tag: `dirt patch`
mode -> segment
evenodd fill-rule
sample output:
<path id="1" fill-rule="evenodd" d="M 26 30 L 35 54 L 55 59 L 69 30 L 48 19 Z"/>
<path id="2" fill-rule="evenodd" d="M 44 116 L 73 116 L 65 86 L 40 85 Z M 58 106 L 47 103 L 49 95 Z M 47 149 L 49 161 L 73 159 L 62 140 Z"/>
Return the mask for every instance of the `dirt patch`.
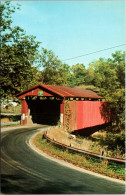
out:
<path id="1" fill-rule="evenodd" d="M 70 146 L 80 149 L 88 151 L 91 151 L 92 145 L 92 141 L 90 140 L 87 139 L 89 138 L 84 138 L 70 134 L 66 132 L 61 128 L 55 128 L 47 132 L 47 135 L 48 137 L 57 141 L 68 146 Z M 97 148 L 97 151 L 100 155 L 101 151 L 101 148 Z"/>
<path id="2" fill-rule="evenodd" d="M 1 125 L 3 123 L 7 123 L 12 122 L 9 118 L 2 118 L 1 121 Z"/>

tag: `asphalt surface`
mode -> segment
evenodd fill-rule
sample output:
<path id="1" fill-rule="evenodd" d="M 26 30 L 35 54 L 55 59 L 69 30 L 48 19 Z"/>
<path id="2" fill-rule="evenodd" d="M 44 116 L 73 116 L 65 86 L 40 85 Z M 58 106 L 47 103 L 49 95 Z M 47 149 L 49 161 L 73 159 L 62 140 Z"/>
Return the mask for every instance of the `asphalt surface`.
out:
<path id="1" fill-rule="evenodd" d="M 90 174 L 85 173 L 63 166 L 62 166 L 55 162 L 43 157 L 31 149 L 26 143 L 33 134 L 37 131 L 37 127 L 28 128 L 16 129 L 10 131 L 3 131 L 1 135 L 2 144 L 1 151 L 1 190 L 2 194 L 125 194 L 125 185 L 121 183 L 113 181 L 108 180 L 104 178 L 94 176 Z"/>

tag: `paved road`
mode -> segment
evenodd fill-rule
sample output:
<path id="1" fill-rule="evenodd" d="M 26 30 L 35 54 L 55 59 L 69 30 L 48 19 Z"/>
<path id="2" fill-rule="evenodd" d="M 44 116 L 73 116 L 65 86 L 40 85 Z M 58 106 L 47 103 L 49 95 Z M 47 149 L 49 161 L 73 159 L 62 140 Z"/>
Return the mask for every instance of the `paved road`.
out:
<path id="1" fill-rule="evenodd" d="M 17 129 L 10 131 L 2 132 L 2 147 L 1 151 L 2 157 L 1 183 L 2 193 L 5 194 L 65 194 L 124 194 L 125 190 L 124 191 L 125 185 L 117 182 L 113 182 L 109 180 L 91 175 L 86 173 L 80 172 L 70 168 L 62 166 L 57 163 L 50 160 L 40 155 L 35 152 L 26 144 L 26 140 L 28 140 L 33 133 L 38 130 L 34 127 L 30 128 Z"/>

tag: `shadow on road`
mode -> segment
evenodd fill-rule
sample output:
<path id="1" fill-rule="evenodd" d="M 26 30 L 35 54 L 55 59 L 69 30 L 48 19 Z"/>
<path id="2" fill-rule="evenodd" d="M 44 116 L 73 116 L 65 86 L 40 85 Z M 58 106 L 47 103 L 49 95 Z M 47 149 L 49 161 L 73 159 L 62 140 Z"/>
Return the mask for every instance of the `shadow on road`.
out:
<path id="1" fill-rule="evenodd" d="M 5 174 L 1 175 L 1 189 L 2 193 L 7 194 L 72 194 L 76 193 L 83 194 L 83 192 L 92 194 L 95 192 L 93 190 L 89 190 L 89 187 L 82 185 L 84 186 L 78 185 L 74 185 L 74 183 L 71 185 L 70 183 L 66 182 L 59 181 L 55 182 L 50 182 L 52 181 L 42 179 L 42 181 L 35 179 L 31 179 L 19 176 L 20 175 L 10 175 Z"/>

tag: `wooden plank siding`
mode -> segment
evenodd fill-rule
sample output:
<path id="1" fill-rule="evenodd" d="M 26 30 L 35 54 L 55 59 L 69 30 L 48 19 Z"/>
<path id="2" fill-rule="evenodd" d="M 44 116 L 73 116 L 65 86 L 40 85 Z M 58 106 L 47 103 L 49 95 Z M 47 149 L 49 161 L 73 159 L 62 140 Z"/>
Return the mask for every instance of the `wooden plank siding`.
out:
<path id="1" fill-rule="evenodd" d="M 70 101 L 70 108 L 72 112 L 72 117 L 70 121 L 70 127 L 71 131 L 77 130 L 85 128 L 92 127 L 99 125 L 102 125 L 106 123 L 109 123 L 111 120 L 109 108 L 108 109 L 107 104 L 107 103 L 99 101 Z M 106 113 L 104 110 L 104 108 L 107 107 L 107 111 Z"/>

